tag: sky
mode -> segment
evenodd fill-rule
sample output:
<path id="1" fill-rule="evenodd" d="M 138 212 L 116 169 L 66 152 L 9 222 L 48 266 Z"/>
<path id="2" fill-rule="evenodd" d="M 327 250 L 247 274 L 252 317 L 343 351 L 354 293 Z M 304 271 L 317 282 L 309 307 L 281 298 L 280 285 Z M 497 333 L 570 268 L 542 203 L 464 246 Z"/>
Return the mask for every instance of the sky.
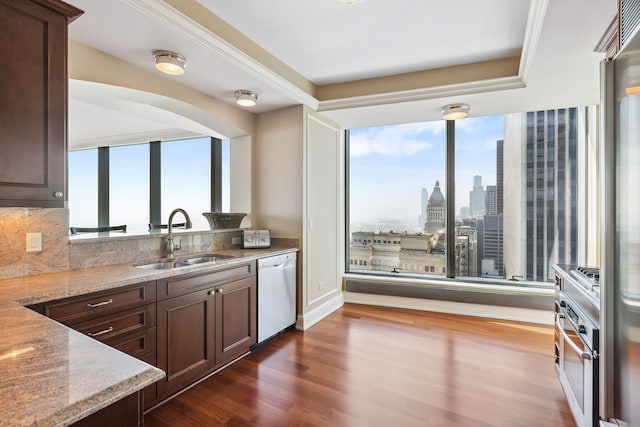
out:
<path id="1" fill-rule="evenodd" d="M 350 129 L 350 218 L 352 223 L 369 222 L 381 219 L 398 219 L 408 222 L 416 222 L 420 211 L 421 188 L 426 188 L 430 196 L 436 180 L 440 181 L 441 189 L 446 198 L 445 181 L 445 121 L 430 122 Z M 496 141 L 503 138 L 504 117 L 500 115 L 456 120 L 456 214 L 462 206 L 469 206 L 469 193 L 473 187 L 473 175 L 481 175 L 483 187 L 496 184 Z"/>
<path id="2" fill-rule="evenodd" d="M 193 222 L 194 228 L 209 229 L 208 224 L 202 213 L 210 211 L 210 189 L 209 182 L 210 160 L 210 138 L 199 138 L 190 140 L 163 142 L 161 159 L 162 175 L 162 183 L 161 218 L 166 224 L 170 211 L 180 206 L 186 210 Z M 128 224 L 128 232 L 144 232 L 148 231 L 149 215 L 149 144 L 137 144 L 125 146 L 111 147 L 110 152 L 110 225 Z M 97 227 L 97 149 L 72 151 L 69 154 L 69 196 L 70 226 Z M 230 144 L 228 140 L 223 140 L 222 147 L 223 211 L 229 211 L 230 192 Z M 174 222 L 184 222 L 179 214 Z"/>

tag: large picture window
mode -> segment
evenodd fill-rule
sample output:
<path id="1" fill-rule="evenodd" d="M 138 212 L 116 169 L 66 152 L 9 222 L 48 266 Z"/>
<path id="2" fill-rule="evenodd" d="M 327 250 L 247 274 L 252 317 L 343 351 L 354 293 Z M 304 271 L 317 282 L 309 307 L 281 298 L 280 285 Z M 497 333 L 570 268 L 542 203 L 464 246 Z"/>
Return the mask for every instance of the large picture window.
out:
<path id="1" fill-rule="evenodd" d="M 69 191 L 70 227 L 99 227 L 119 225 L 127 225 L 127 233 L 147 233 L 150 224 L 158 225 L 166 224 L 170 210 L 179 207 L 184 208 L 189 213 L 195 229 L 209 228 L 206 220 L 201 214 L 208 211 L 228 211 L 230 203 L 229 185 L 230 175 L 230 141 L 213 138 L 199 138 L 189 140 L 149 143 L 69 151 Z"/>
<path id="2" fill-rule="evenodd" d="M 471 118 L 456 121 L 452 141 L 455 155 L 447 159 L 445 121 L 348 130 L 348 224 L 347 271 L 351 272 L 402 275 L 417 277 L 444 275 L 449 277 L 520 280 L 543 282 L 553 279 L 552 264 L 576 264 L 580 237 L 578 226 L 578 159 L 585 157 L 579 155 L 579 114 L 576 108 Z M 447 189 L 455 196 L 455 222 L 446 224 L 448 199 Z M 447 233 L 454 233 L 454 247 L 449 250 L 445 245 Z M 454 172 L 455 182 L 446 184 L 447 169 Z M 455 271 L 446 271 L 448 265 L 455 266 Z"/>

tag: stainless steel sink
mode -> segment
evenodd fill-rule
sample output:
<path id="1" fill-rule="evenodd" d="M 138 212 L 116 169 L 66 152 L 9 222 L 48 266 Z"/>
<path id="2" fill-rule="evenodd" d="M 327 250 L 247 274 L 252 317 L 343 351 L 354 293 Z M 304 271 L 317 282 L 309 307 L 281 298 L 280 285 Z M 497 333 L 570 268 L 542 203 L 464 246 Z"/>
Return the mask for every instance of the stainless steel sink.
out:
<path id="1" fill-rule="evenodd" d="M 145 263 L 134 264 L 135 267 L 145 269 L 161 270 L 185 267 L 206 263 L 211 263 L 222 260 L 232 258 L 232 256 L 212 253 L 197 256 L 190 258 L 174 260 L 164 260 Z"/>
<path id="2" fill-rule="evenodd" d="M 171 269 L 190 266 L 191 265 L 183 261 L 179 261 L 171 260 L 173 261 L 166 260 L 168 261 L 158 261 L 150 263 L 136 264 L 135 267 L 145 269 L 151 269 L 160 270 Z"/>
<path id="3" fill-rule="evenodd" d="M 233 257 L 229 255 L 215 254 L 207 254 L 193 258 L 189 258 L 183 261 L 189 264 L 198 264 L 211 262 L 215 262 L 221 260 L 232 258 Z"/>

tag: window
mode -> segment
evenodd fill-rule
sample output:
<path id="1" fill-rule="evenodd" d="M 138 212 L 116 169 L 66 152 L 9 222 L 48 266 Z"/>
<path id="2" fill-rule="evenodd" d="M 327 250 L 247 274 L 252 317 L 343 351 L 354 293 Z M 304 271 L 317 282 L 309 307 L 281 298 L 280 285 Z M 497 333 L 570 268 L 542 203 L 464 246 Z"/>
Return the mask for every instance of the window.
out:
<path id="1" fill-rule="evenodd" d="M 389 272 L 393 270 L 422 270 L 424 266 L 436 259 L 438 264 L 445 265 L 445 218 L 446 214 L 445 197 L 445 122 L 433 122 L 349 130 L 349 219 L 348 226 L 352 234 L 352 242 L 361 237 L 375 244 L 365 249 L 353 247 L 349 249 L 370 260 L 370 270 Z M 431 204 L 429 216 L 422 212 L 421 205 Z M 427 190 L 430 196 L 426 198 Z"/>
<path id="2" fill-rule="evenodd" d="M 209 138 L 200 138 L 186 141 L 174 141 L 162 143 L 161 189 L 162 199 L 161 215 L 162 221 L 166 222 L 171 211 L 178 207 L 185 209 L 190 216 L 195 228 L 208 228 L 208 223 L 202 213 L 211 211 L 211 144 Z M 181 216 L 177 218 L 182 222 Z"/>
<path id="3" fill-rule="evenodd" d="M 109 219 L 110 225 L 120 225 L 127 224 L 129 233 L 147 231 L 149 220 L 149 143 L 124 146 L 113 147 L 109 148 Z"/>
<path id="4" fill-rule="evenodd" d="M 69 151 L 69 209 L 70 225 L 90 227 L 126 224 L 128 233 L 147 232 L 149 223 L 166 224 L 170 211 L 178 207 L 184 208 L 189 214 L 195 228 L 208 229 L 208 222 L 200 213 L 213 210 L 230 211 L 230 142 L 212 138 L 199 138 L 190 140 L 167 142 L 159 142 L 73 151 Z"/>
<path id="5" fill-rule="evenodd" d="M 445 121 L 348 130 L 348 225 L 350 233 L 368 234 L 376 241 L 400 245 L 375 247 L 367 254 L 372 259 L 384 259 L 386 266 L 376 270 L 389 271 L 394 267 L 403 266 L 401 273 L 444 274 L 451 277 L 503 279 L 516 278 L 540 282 L 553 280 L 552 263 L 575 264 L 579 262 L 578 197 L 578 160 L 587 158 L 585 152 L 579 156 L 578 130 L 586 127 L 578 121 L 585 107 L 471 118 L 455 121 L 455 163 L 447 164 Z M 447 188 L 445 180 L 447 167 L 455 169 L 455 224 L 446 224 Z M 446 247 L 447 233 L 453 233 L 455 245 L 449 252 Z M 447 274 L 447 265 L 455 265 L 455 271 Z"/>

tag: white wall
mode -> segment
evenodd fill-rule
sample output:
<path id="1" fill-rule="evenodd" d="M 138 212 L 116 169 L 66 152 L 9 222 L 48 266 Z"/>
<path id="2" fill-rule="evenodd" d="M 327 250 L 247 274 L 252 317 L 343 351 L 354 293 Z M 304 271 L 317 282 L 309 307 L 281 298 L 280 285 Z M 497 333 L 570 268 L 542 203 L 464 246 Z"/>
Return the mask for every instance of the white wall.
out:
<path id="1" fill-rule="evenodd" d="M 303 106 L 296 106 L 262 114 L 257 117 L 253 157 L 253 215 L 255 227 L 271 229 L 273 237 L 299 238 L 300 246 L 298 280 L 298 329 L 306 329 L 343 304 L 340 274 L 343 268 L 343 247 L 341 234 L 342 220 L 342 139 L 340 128 Z"/>
<path id="2" fill-rule="evenodd" d="M 230 139 L 230 211 L 247 213 L 247 217 L 242 220 L 241 227 L 250 227 L 253 225 L 252 218 L 252 166 L 253 161 L 252 150 L 252 136 L 243 136 Z"/>
<path id="3" fill-rule="evenodd" d="M 303 106 L 296 106 L 261 114 L 256 119 L 256 135 L 253 154 L 253 212 L 255 220 L 254 227 L 270 229 L 274 237 L 281 237 L 302 239 L 302 205 L 303 183 L 302 179 L 303 161 Z"/>
<path id="4" fill-rule="evenodd" d="M 344 269 L 343 240 L 341 232 L 343 212 L 342 167 L 343 140 L 341 130 L 334 124 L 307 110 L 305 116 L 306 133 L 304 177 L 305 181 L 304 234 L 303 244 L 306 262 L 303 268 L 303 281 L 306 285 L 303 289 L 303 317 L 299 318 L 299 328 L 305 329 L 342 304 L 341 273 Z"/>

